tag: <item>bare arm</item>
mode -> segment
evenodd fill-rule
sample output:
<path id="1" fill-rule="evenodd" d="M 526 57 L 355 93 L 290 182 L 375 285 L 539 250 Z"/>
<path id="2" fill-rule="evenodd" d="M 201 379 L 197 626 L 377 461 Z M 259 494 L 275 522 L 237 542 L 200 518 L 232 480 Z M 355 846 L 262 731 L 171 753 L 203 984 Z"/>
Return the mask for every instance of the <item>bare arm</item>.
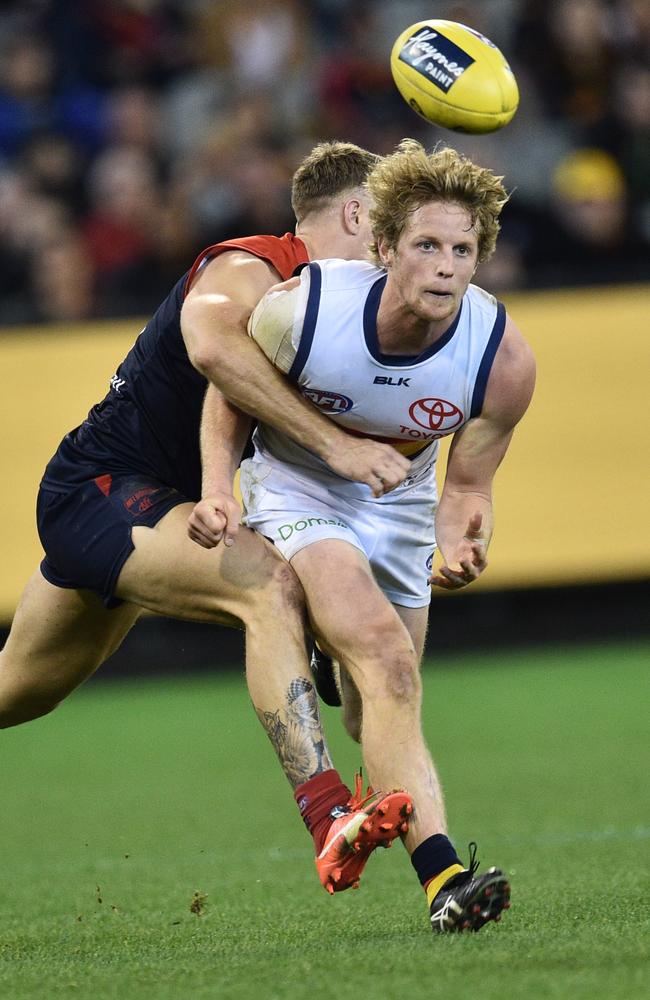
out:
<path id="1" fill-rule="evenodd" d="M 251 417 L 240 410 L 227 400 L 217 388 L 210 385 L 206 393 L 202 415 L 201 438 L 202 470 L 202 493 L 205 497 L 215 490 L 221 491 L 232 490 L 234 476 L 238 468 L 253 422 Z"/>
<path id="2" fill-rule="evenodd" d="M 455 435 L 451 446 L 444 487 L 436 516 L 436 538 L 444 564 L 431 576 L 430 583 L 445 589 L 457 589 L 470 583 L 480 575 L 487 566 L 487 552 L 493 529 L 492 488 L 494 475 L 508 448 L 515 426 L 527 409 L 534 389 L 535 367 L 532 352 L 513 323 L 508 318 L 503 339 L 493 365 L 488 383 L 482 414 L 470 421 Z"/>
<path id="3" fill-rule="evenodd" d="M 252 419 L 230 403 L 211 383 L 207 389 L 203 407 L 201 424 L 202 498 L 195 506 L 188 519 L 188 536 L 204 548 L 213 548 L 223 539 L 226 546 L 233 544 L 239 527 L 241 507 L 233 495 L 233 482 L 250 430 Z"/>
<path id="4" fill-rule="evenodd" d="M 390 446 L 362 439 L 353 439 L 305 400 L 270 363 L 246 333 L 247 321 L 256 303 L 279 277 L 270 265 L 244 252 L 230 251 L 209 262 L 199 274 L 187 296 L 181 312 L 181 328 L 191 361 L 236 407 L 277 428 L 317 454 L 341 476 L 367 483 L 376 495 L 380 495 L 399 484 L 408 473 L 409 463 Z"/>

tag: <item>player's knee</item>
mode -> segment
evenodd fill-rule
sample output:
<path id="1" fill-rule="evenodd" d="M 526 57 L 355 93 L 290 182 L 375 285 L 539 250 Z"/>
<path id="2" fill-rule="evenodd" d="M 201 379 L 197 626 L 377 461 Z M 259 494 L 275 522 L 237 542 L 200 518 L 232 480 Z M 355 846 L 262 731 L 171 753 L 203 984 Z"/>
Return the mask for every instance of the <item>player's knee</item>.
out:
<path id="1" fill-rule="evenodd" d="M 374 660 L 369 677 L 369 692 L 364 692 L 364 697 L 375 695 L 379 697 L 386 698 L 405 704 L 419 701 L 421 693 L 421 682 L 416 654 L 408 638 L 400 636 L 388 639 L 376 649 Z"/>
<path id="2" fill-rule="evenodd" d="M 10 728 L 36 719 L 46 715 L 53 711 L 61 701 L 63 696 L 59 697 L 50 692 L 20 691 L 21 690 L 4 691 L 0 689 L 0 729 Z"/>
<path id="3" fill-rule="evenodd" d="M 267 566 L 267 576 L 264 587 L 256 594 L 254 613 L 258 619 L 266 619 L 277 626 L 278 621 L 289 622 L 296 619 L 303 628 L 306 621 L 306 605 L 304 592 L 298 578 L 289 564 L 283 561 L 272 559 Z"/>
<path id="4" fill-rule="evenodd" d="M 27 664 L 20 658 L 17 663 L 4 649 L 0 658 L 0 728 L 9 728 L 36 719 L 52 712 L 70 691 L 70 687 L 51 678 L 47 680 L 30 676 Z"/>
<path id="5" fill-rule="evenodd" d="M 386 670 L 384 681 L 387 692 L 394 700 L 404 703 L 414 704 L 419 702 L 421 698 L 421 680 L 416 658 L 408 651 L 404 654 L 398 654 L 392 662 L 386 665 Z"/>
<path id="6" fill-rule="evenodd" d="M 363 698 L 372 697 L 388 698 L 401 702 L 415 702 L 420 698 L 421 683 L 416 654 L 409 637 L 401 627 L 390 620 L 383 624 L 377 623 L 360 637 L 364 654 L 365 663 L 358 682 Z"/>

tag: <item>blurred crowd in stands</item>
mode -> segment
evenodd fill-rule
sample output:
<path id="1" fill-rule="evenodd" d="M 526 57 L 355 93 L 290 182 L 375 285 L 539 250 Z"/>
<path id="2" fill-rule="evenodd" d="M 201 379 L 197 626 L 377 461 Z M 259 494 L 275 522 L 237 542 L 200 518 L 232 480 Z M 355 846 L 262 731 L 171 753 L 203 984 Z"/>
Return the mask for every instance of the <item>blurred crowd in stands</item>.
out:
<path id="1" fill-rule="evenodd" d="M 148 314 L 190 265 L 199 249 L 227 237 L 293 230 L 288 184 L 297 161 L 321 138 L 348 139 L 383 154 L 408 134 L 431 148 L 437 143 L 452 145 L 503 175 L 513 198 L 505 210 L 499 250 L 477 279 L 494 291 L 650 280 L 650 3 L 646 0 L 487 0 L 441 3 L 404 0 L 181 0 L 0 0 L 0 325 Z M 406 26 L 432 16 L 461 21 L 483 32 L 506 52 L 520 84 L 521 108 L 507 129 L 487 136 L 463 136 L 428 125 L 406 106 L 392 84 L 388 58 L 393 40 Z"/>

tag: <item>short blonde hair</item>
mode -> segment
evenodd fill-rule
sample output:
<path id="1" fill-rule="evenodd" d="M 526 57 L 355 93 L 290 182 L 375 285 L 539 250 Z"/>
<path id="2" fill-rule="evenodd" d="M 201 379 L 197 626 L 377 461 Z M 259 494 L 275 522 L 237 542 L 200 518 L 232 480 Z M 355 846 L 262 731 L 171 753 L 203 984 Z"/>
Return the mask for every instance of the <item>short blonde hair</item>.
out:
<path id="1" fill-rule="evenodd" d="M 497 176 L 488 169 L 477 165 L 451 148 L 442 148 L 428 154 L 423 146 L 414 140 L 406 139 L 400 143 L 395 152 L 381 159 L 368 178 L 366 186 L 375 204 L 370 212 L 373 234 L 370 250 L 375 261 L 379 263 L 378 240 L 383 237 L 389 248 L 395 249 L 412 213 L 426 203 L 437 201 L 457 203 L 466 208 L 478 235 L 478 262 L 488 260 L 494 251 L 499 230 L 499 215 L 509 197 L 502 183 L 503 178 Z"/>
<path id="2" fill-rule="evenodd" d="M 291 195 L 292 208 L 299 224 L 308 214 L 325 209 L 334 198 L 350 190 L 363 188 L 371 171 L 381 159 L 378 155 L 349 142 L 327 141 L 319 144 L 303 159 L 294 174 Z"/>

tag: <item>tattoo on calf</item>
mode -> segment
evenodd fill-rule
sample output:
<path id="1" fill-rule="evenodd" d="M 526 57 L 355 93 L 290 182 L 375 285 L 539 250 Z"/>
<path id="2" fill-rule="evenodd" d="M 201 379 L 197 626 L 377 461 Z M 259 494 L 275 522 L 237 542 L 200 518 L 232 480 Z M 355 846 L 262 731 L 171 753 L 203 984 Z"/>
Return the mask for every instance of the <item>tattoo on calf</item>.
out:
<path id="1" fill-rule="evenodd" d="M 306 678 L 299 677 L 292 681 L 286 694 L 286 709 L 272 712 L 255 709 L 259 719 L 266 730 L 287 777 L 294 788 L 320 772 L 332 768 L 332 763 L 324 739 L 319 715 L 317 697 L 313 684 Z"/>

